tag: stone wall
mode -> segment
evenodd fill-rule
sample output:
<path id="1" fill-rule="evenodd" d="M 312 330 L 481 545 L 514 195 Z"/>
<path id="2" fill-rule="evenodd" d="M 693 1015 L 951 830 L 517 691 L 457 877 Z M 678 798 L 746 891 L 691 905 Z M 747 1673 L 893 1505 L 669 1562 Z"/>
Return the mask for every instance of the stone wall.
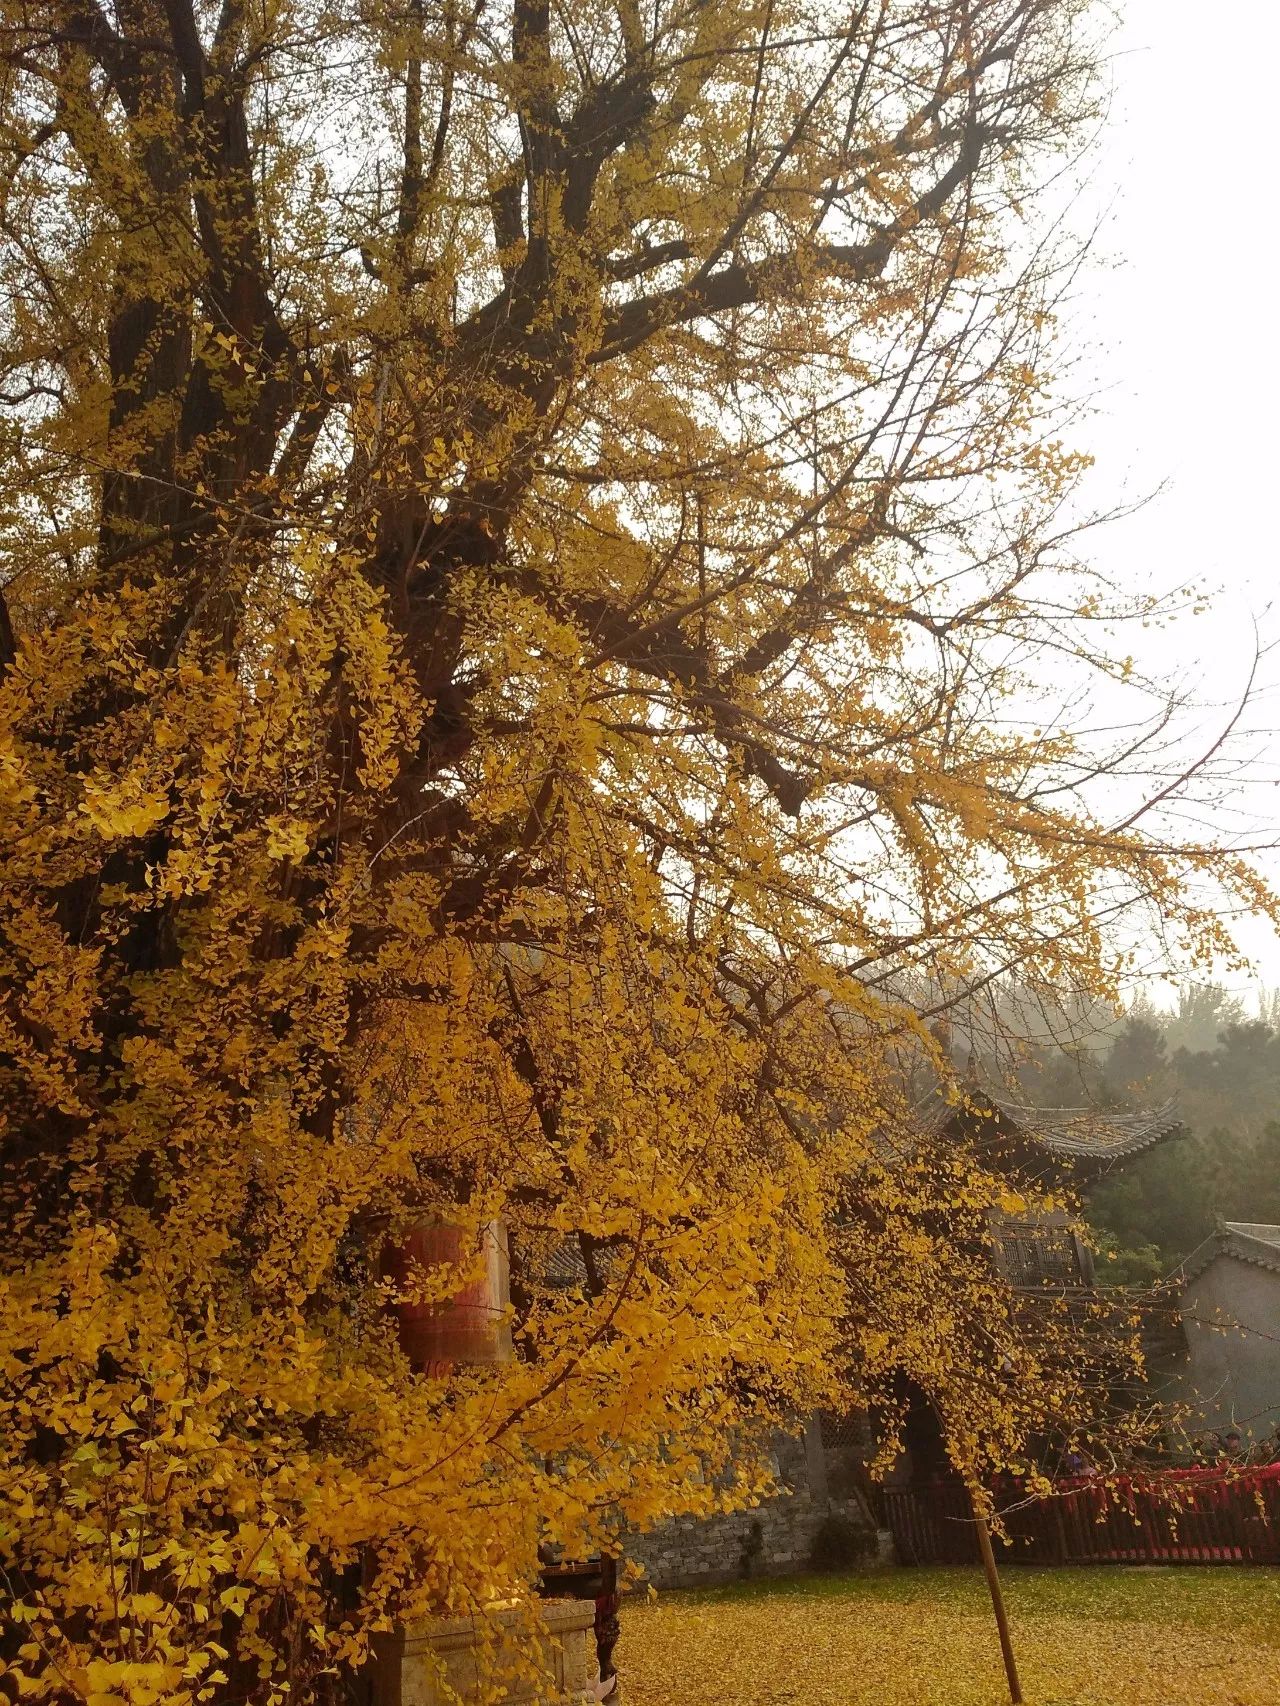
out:
<path id="1" fill-rule="evenodd" d="M 813 1569 L 892 1561 L 892 1542 L 886 1530 L 877 1536 L 873 1555 L 865 1559 L 840 1556 L 840 1542 L 868 1536 L 871 1511 L 864 1495 L 865 1472 L 851 1473 L 852 1467 L 864 1465 L 872 1440 L 866 1416 L 853 1416 L 833 1424 L 815 1415 L 771 1439 L 770 1456 L 780 1494 L 746 1510 L 725 1515 L 673 1518 L 648 1534 L 633 1536 L 626 1545 L 626 1555 L 642 1565 L 650 1581 L 660 1588 L 735 1582 L 755 1576 L 783 1576 Z M 822 1557 L 815 1556 L 815 1544 L 829 1526 Z"/>
<path id="2" fill-rule="evenodd" d="M 802 1490 L 769 1499 L 755 1508 L 720 1516 L 675 1518 L 646 1535 L 634 1537 L 627 1545 L 627 1555 L 644 1566 L 648 1579 L 661 1588 L 733 1582 L 755 1576 L 785 1576 L 814 1568 L 814 1544 L 825 1523 L 832 1519 L 864 1526 L 865 1510 L 858 1500 L 813 1500 Z"/>

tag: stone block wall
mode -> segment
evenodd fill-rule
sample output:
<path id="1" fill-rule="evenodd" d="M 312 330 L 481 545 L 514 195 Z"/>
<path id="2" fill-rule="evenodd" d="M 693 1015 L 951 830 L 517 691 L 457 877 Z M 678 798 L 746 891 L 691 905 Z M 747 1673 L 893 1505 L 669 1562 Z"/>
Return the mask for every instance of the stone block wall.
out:
<path id="1" fill-rule="evenodd" d="M 728 1583 L 756 1576 L 782 1576 L 799 1573 L 812 1567 L 814 1543 L 825 1522 L 833 1516 L 858 1524 L 865 1523 L 865 1509 L 858 1500 L 813 1500 L 805 1492 L 793 1492 L 767 1500 L 754 1509 L 724 1515 L 675 1518 L 646 1535 L 634 1537 L 627 1545 L 627 1555 L 644 1566 L 648 1579 L 660 1588 Z"/>
<path id="2" fill-rule="evenodd" d="M 850 1464 L 864 1464 L 870 1448 L 870 1432 L 865 1416 L 850 1417 L 832 1427 L 815 1415 L 773 1438 L 770 1451 L 777 1483 L 784 1491 L 751 1509 L 726 1515 L 675 1518 L 645 1535 L 633 1536 L 626 1546 L 627 1556 L 643 1565 L 649 1580 L 659 1588 L 729 1583 L 757 1576 L 785 1576 L 821 1566 L 814 1556 L 815 1542 L 829 1520 L 865 1531 L 871 1514 L 859 1485 L 866 1476 L 850 1474 Z M 868 1563 L 892 1561 L 892 1542 L 886 1530 L 878 1536 L 878 1550 Z"/>

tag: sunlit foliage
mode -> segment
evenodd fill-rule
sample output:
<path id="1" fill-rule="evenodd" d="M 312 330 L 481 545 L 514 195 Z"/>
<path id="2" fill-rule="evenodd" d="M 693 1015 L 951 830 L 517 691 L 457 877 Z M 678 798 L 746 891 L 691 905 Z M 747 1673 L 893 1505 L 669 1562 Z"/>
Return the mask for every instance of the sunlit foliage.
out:
<path id="1" fill-rule="evenodd" d="M 1168 777 L 1116 810 L 1116 777 L 1143 742 L 1083 749 L 1035 697 L 1059 664 L 1131 676 L 1087 638 L 1124 600 L 1074 566 L 1068 501 L 1083 458 L 1065 441 L 1049 388 L 1057 308 L 1073 268 L 1037 196 L 1101 111 L 1088 19 L 1076 0 L 656 0 L 655 5 L 395 0 L 4 0 L 0 218 L 0 667 L 0 1113 L 5 1123 L 0 1358 L 8 1660 L 23 1695 L 117 1702 L 300 1697 L 360 1658 L 377 1619 L 472 1604 L 528 1581 L 542 1539 L 580 1551 L 630 1523 L 713 1503 L 726 1454 L 751 1489 L 757 1431 L 830 1395 L 834 1368 L 869 1395 L 907 1368 L 941 1408 L 964 1463 L 1013 1459 L 1030 1425 L 1084 1423 L 1106 1374 L 1011 1302 L 986 1265 L 985 1211 L 1010 1185 L 911 1136 L 897 1054 L 928 1047 L 921 977 L 957 1000 L 1003 968 L 1108 995 L 1124 967 L 1108 925 L 1145 904 L 1196 954 L 1222 944 L 1194 897 L 1203 878 L 1258 900 L 1250 872 L 1179 831 Z M 472 1229 L 500 1215 L 510 1234 L 516 1360 L 498 1369 L 414 1374 L 398 1348 L 380 1256 L 413 1222 L 441 1211 Z M 568 1243 L 585 1277 L 556 1290 L 548 1266 Z"/>

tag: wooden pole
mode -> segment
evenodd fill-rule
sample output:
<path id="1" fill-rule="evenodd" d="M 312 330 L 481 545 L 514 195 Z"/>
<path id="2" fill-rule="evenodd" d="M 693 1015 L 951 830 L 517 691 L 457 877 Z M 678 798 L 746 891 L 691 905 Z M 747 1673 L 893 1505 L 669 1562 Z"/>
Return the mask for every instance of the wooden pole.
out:
<path id="1" fill-rule="evenodd" d="M 1007 1616 L 990 1536 L 989 1526 L 976 1489 L 971 1485 L 969 1490 L 971 1505 L 977 1529 L 980 1553 L 993 1606 L 1012 1706 L 1022 1706 L 1023 1699 L 1011 1639 Z"/>

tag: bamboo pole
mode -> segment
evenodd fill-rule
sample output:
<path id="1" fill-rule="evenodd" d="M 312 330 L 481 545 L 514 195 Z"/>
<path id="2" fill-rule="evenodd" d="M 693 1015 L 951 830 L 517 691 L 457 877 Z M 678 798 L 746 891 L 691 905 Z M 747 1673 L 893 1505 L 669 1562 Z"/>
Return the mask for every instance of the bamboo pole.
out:
<path id="1" fill-rule="evenodd" d="M 980 1553 L 994 1611 L 1012 1706 L 1022 1706 L 1023 1699 L 1000 1582 L 991 1541 L 988 1522 L 976 1487 L 970 1484 L 969 1495 L 977 1530 Z"/>

